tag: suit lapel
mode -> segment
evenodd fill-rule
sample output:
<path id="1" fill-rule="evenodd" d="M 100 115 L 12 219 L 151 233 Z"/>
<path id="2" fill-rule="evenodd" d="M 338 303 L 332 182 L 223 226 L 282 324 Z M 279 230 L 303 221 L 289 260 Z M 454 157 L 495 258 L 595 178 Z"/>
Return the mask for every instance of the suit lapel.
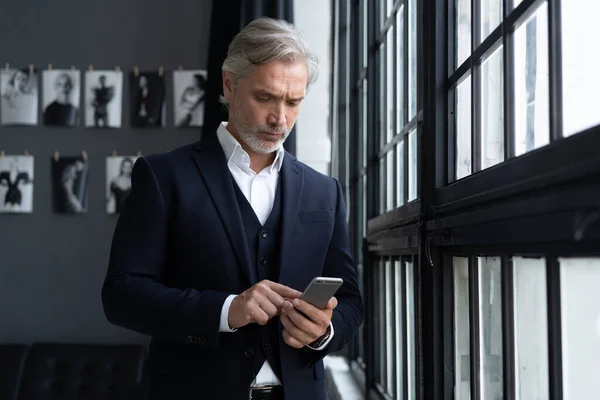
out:
<path id="1" fill-rule="evenodd" d="M 257 282 L 256 272 L 251 263 L 244 231 L 243 223 L 232 180 L 222 148 L 216 135 L 211 135 L 194 145 L 193 158 L 203 179 L 228 235 L 233 249 L 252 286 Z"/>
<path id="2" fill-rule="evenodd" d="M 282 235 L 280 258 L 280 281 L 282 281 L 283 273 L 285 269 L 291 261 L 293 245 L 292 241 L 295 224 L 303 188 L 303 171 L 296 163 L 296 159 L 292 157 L 289 153 L 286 153 L 284 159 L 281 170 L 282 200 L 281 229 Z"/>

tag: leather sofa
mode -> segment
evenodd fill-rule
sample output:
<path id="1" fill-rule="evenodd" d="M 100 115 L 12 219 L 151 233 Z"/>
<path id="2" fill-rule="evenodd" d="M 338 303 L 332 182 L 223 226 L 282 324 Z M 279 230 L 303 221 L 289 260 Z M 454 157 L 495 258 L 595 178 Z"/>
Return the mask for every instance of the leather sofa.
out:
<path id="1" fill-rule="evenodd" d="M 30 346 L 19 344 L 10 344 L 0 345 L 0 400 L 48 400 L 63 399 L 67 400 L 122 399 L 139 399 L 146 356 L 146 347 L 139 345 L 105 345 L 58 343 L 36 343 Z"/>

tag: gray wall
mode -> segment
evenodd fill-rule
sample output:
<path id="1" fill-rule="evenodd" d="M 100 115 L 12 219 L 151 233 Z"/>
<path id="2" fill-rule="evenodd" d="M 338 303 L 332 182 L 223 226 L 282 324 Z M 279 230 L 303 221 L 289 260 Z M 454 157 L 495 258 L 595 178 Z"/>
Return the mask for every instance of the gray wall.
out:
<path id="1" fill-rule="evenodd" d="M 112 69 L 118 64 L 124 72 L 123 127 L 115 130 L 93 130 L 84 128 L 0 127 L 0 149 L 9 154 L 22 154 L 25 148 L 35 156 L 34 213 L 26 215 L 0 215 L 0 342 L 65 341 L 99 343 L 145 343 L 148 339 L 111 325 L 105 320 L 101 306 L 100 290 L 106 269 L 112 234 L 117 218 L 105 213 L 105 158 L 115 149 L 120 154 L 135 154 L 138 150 L 145 154 L 165 151 L 197 140 L 201 134 L 201 129 L 178 130 L 172 127 L 172 80 L 170 72 L 180 64 L 185 68 L 206 68 L 210 26 L 211 0 L 101 0 L 44 0 L 22 1 L 0 0 L 1 65 L 8 61 L 13 67 L 24 67 L 32 63 L 40 70 L 52 64 L 54 69 L 76 66 L 83 71 L 92 63 L 95 69 Z M 57 215 L 52 212 L 50 170 L 52 152 L 57 149 L 62 155 L 78 155 L 83 149 L 87 151 L 90 164 L 90 179 L 88 213 L 80 216 Z M 161 64 L 167 73 L 167 128 L 147 130 L 129 128 L 128 73 L 135 64 L 142 69 L 157 70 Z"/>

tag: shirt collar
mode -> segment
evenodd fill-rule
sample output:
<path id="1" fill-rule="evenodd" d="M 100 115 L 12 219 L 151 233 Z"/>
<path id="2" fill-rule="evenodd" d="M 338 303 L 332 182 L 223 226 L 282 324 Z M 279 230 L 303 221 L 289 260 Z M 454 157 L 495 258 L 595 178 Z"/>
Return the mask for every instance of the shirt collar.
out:
<path id="1" fill-rule="evenodd" d="M 226 158 L 228 165 L 231 161 L 249 168 L 250 164 L 250 158 L 248 154 L 241 146 L 237 140 L 227 129 L 227 122 L 221 122 L 217 130 L 217 136 Z M 281 146 L 276 152 L 276 156 L 274 161 L 270 168 L 269 172 L 273 172 L 274 170 L 280 171 L 282 166 L 285 152 L 284 148 Z"/>

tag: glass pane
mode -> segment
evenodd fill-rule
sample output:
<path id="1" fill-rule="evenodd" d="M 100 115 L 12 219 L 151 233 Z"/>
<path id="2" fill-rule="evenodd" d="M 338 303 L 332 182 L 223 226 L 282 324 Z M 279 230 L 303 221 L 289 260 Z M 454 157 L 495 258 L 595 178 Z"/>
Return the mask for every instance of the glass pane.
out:
<path id="1" fill-rule="evenodd" d="M 516 257 L 512 259 L 513 267 L 514 293 L 515 366 L 516 399 L 523 400 L 549 399 L 548 343 L 546 263 L 545 259 L 529 259 Z"/>
<path id="2" fill-rule="evenodd" d="M 386 57 L 387 63 L 386 72 L 388 81 L 387 88 L 387 100 L 385 104 L 386 112 L 386 117 L 387 143 L 391 140 L 395 133 L 395 125 L 394 127 L 395 117 L 394 90 L 396 83 L 394 75 L 394 52 L 393 54 L 394 46 L 394 25 L 388 30 L 386 37 L 387 44 L 386 42 L 387 53 Z"/>
<path id="3" fill-rule="evenodd" d="M 481 369 L 479 373 L 481 384 L 481 400 L 494 400 L 503 398 L 503 365 L 502 336 L 501 261 L 499 257 L 478 258 L 479 276 L 479 307 L 480 329 L 480 349 Z"/>
<path id="4" fill-rule="evenodd" d="M 367 221 L 369 216 L 367 214 L 367 195 L 368 191 L 367 186 L 367 175 L 365 174 L 366 175 L 362 175 L 362 186 L 363 184 L 362 193 L 363 197 L 361 198 L 363 199 L 362 203 L 363 217 L 362 221 L 363 223 L 363 227 L 362 236 L 363 238 L 367 236 Z"/>
<path id="5" fill-rule="evenodd" d="M 404 186 L 405 182 L 404 173 L 404 141 L 402 141 L 397 144 L 396 148 L 397 164 L 396 170 L 397 172 L 396 195 L 396 205 L 400 206 L 404 204 Z"/>
<path id="6" fill-rule="evenodd" d="M 516 8 L 522 1 L 523 0 L 513 0 L 513 7 Z"/>
<path id="7" fill-rule="evenodd" d="M 387 165 L 386 167 L 387 187 L 386 191 L 387 195 L 386 203 L 387 207 L 385 208 L 389 211 L 396 207 L 395 206 L 394 198 L 395 190 L 394 162 L 395 155 L 393 149 L 386 154 L 386 161 Z"/>
<path id="8" fill-rule="evenodd" d="M 409 133 L 408 138 L 409 150 L 408 154 L 409 168 L 408 195 L 408 200 L 409 202 L 417 198 L 417 171 L 418 167 L 417 146 L 417 139 L 416 130 L 414 130 Z"/>
<path id="9" fill-rule="evenodd" d="M 481 0 L 481 32 L 482 36 L 480 42 L 483 42 L 486 38 L 500 23 L 502 19 L 503 15 L 503 0 Z"/>
<path id="10" fill-rule="evenodd" d="M 481 170 L 497 164 L 504 160 L 504 154 L 503 109 L 504 105 L 503 96 L 503 60 L 502 45 L 482 64 L 482 117 L 481 132 L 482 136 L 481 145 Z"/>
<path id="11" fill-rule="evenodd" d="M 394 316 L 396 312 L 394 308 L 393 295 L 392 264 L 392 260 L 387 260 L 385 266 L 385 289 L 386 305 L 385 309 L 386 313 L 386 351 L 387 355 L 386 370 L 386 387 L 388 393 L 393 393 L 394 387 L 393 375 L 394 369 L 394 359 L 393 348 L 399 344 L 395 342 L 394 331 L 394 322 L 395 324 Z"/>
<path id="12" fill-rule="evenodd" d="M 361 11 L 361 33 L 362 31 L 361 39 L 362 63 L 363 67 L 366 67 L 368 62 L 368 2 L 363 0 Z"/>
<path id="13" fill-rule="evenodd" d="M 379 278 L 381 269 L 381 261 L 375 263 L 372 273 L 373 277 L 374 308 L 374 316 L 373 321 L 375 328 L 381 330 L 382 328 L 382 317 L 383 313 L 380 294 L 382 289 Z M 376 332 L 373 336 L 374 344 L 373 344 L 376 355 L 373 366 L 374 372 L 374 377 L 376 382 L 380 382 L 381 364 L 382 357 L 381 332 Z"/>
<path id="14" fill-rule="evenodd" d="M 407 329 L 407 348 L 408 356 L 407 358 L 408 380 L 407 384 L 408 388 L 408 400 L 412 400 L 416 399 L 416 364 L 415 349 L 416 345 L 415 340 L 415 306 L 414 301 L 415 297 L 414 286 L 414 272 L 415 264 L 412 262 L 406 262 L 406 310 L 407 319 L 406 323 Z"/>
<path id="15" fill-rule="evenodd" d="M 563 379 L 564 400 L 577 400 L 595 397 L 600 391 L 600 258 L 591 259 L 560 259 L 561 291 L 561 316 Z"/>
<path id="16" fill-rule="evenodd" d="M 594 50 L 593 41 L 600 36 L 600 25 L 597 18 L 600 13 L 600 2 L 587 0 L 569 0 L 568 5 L 564 0 L 561 8 L 562 28 L 562 56 L 563 88 L 563 128 L 564 136 L 569 136 L 600 123 L 600 113 L 598 112 L 597 95 L 600 91 L 600 53 Z"/>
<path id="17" fill-rule="evenodd" d="M 385 295 L 386 291 L 385 280 L 385 272 L 386 262 L 382 259 L 380 262 L 378 277 L 379 283 L 379 291 L 377 293 L 379 301 L 379 309 L 380 317 L 379 330 L 380 344 L 379 351 L 380 349 L 378 364 L 381 366 L 378 374 L 378 381 L 384 388 L 386 384 L 386 374 L 385 376 L 387 358 L 386 325 L 387 314 L 386 305 L 386 299 Z"/>
<path id="18" fill-rule="evenodd" d="M 383 41 L 379 51 L 380 63 L 379 87 L 380 85 L 379 98 L 379 107 L 380 134 L 379 145 L 381 149 L 387 142 L 387 125 L 388 103 L 386 102 L 388 89 L 387 84 L 387 79 L 386 60 L 387 50 L 386 52 L 387 43 Z"/>
<path id="19" fill-rule="evenodd" d="M 456 66 L 459 66 L 470 56 L 472 47 L 471 44 L 471 0 L 457 0 L 456 5 Z"/>
<path id="20" fill-rule="evenodd" d="M 408 109 L 409 121 L 416 115 L 417 109 L 417 53 L 416 49 L 417 43 L 417 22 L 416 15 L 417 17 L 416 0 L 409 0 L 409 51 L 409 71 L 408 78 L 409 84 L 408 103 Z"/>
<path id="21" fill-rule="evenodd" d="M 462 178 L 471 174 L 472 170 L 472 97 L 471 76 L 469 75 L 463 82 L 459 84 L 456 90 L 456 179 Z"/>
<path id="22" fill-rule="evenodd" d="M 386 0 L 387 5 L 386 6 L 386 16 L 388 16 L 389 17 L 393 8 L 393 6 L 394 0 Z"/>
<path id="23" fill-rule="evenodd" d="M 405 90 L 404 65 L 405 56 L 404 39 L 404 6 L 402 5 L 396 15 L 396 42 L 397 46 L 396 53 L 396 67 L 397 81 L 396 88 L 397 86 L 396 99 L 396 117 L 397 131 L 400 131 L 404 125 L 404 116 L 405 112 L 404 97 Z"/>
<path id="24" fill-rule="evenodd" d="M 515 155 L 518 156 L 549 143 L 549 86 L 548 29 L 548 18 L 547 3 L 543 2 L 533 16 L 516 30 L 514 43 L 515 49 L 515 132 Z"/>
<path id="25" fill-rule="evenodd" d="M 454 257 L 453 262 L 454 286 L 453 290 L 454 300 L 454 322 L 455 354 L 454 367 L 455 372 L 454 393 L 456 400 L 468 400 L 471 398 L 470 393 L 470 338 L 469 293 L 469 281 L 468 258 Z"/>
<path id="26" fill-rule="evenodd" d="M 397 294 L 395 298 L 395 307 L 396 311 L 395 316 L 397 330 L 395 331 L 396 344 L 397 342 L 395 355 L 397 360 L 396 365 L 396 393 L 395 398 L 400 400 L 403 396 L 404 381 L 403 368 L 403 363 L 404 357 L 402 345 L 404 341 L 404 323 L 401 311 L 403 306 L 402 303 L 402 297 L 403 289 L 401 283 L 401 261 L 395 261 L 395 266 L 394 271 L 395 277 L 394 281 L 395 283 L 395 293 Z"/>

